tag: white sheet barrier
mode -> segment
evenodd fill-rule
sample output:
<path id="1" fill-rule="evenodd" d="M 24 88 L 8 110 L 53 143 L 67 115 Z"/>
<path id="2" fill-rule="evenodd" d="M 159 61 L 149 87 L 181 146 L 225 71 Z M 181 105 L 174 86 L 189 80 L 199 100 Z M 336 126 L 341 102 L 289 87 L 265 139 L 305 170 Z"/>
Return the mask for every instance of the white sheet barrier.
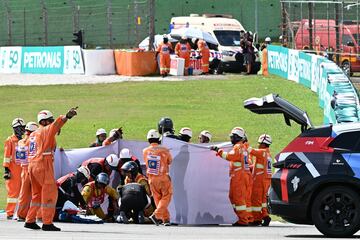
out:
<path id="1" fill-rule="evenodd" d="M 221 224 L 232 223 L 236 221 L 236 216 L 233 211 L 228 198 L 229 180 L 228 167 L 228 163 L 224 160 L 216 156 L 214 152 L 210 150 L 203 145 L 189 144 L 169 138 L 165 138 L 164 143 L 170 150 L 173 157 L 173 162 L 170 168 L 170 175 L 172 179 L 174 194 L 170 206 L 171 222 L 182 224 Z M 87 148 L 67 150 L 62 152 L 57 151 L 55 157 L 55 164 L 56 178 L 75 170 L 83 161 L 93 157 L 105 157 L 111 153 L 118 154 L 122 148 L 127 147 L 143 163 L 142 150 L 149 145 L 147 142 L 128 141 L 120 141 L 106 147 Z"/>

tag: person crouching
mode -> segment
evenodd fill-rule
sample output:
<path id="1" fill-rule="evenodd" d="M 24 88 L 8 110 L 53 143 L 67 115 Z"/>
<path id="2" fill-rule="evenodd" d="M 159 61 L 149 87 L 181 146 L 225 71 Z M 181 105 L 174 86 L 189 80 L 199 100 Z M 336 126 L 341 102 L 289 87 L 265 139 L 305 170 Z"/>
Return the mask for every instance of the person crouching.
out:
<path id="1" fill-rule="evenodd" d="M 138 166 L 134 161 L 127 162 L 121 167 L 122 173 L 125 177 L 125 185 L 118 187 L 118 191 L 120 196 L 119 202 L 120 210 L 120 214 L 117 219 L 117 222 L 126 224 L 130 222 L 128 219 L 132 218 L 133 222 L 141 224 L 145 223 L 145 216 L 148 217 L 152 214 L 155 208 L 152 204 L 150 187 L 146 177 L 139 173 Z"/>
<path id="2" fill-rule="evenodd" d="M 100 218 L 104 220 L 111 220 L 113 216 L 111 212 L 106 215 L 100 205 L 103 204 L 105 199 L 105 194 L 109 194 L 109 208 L 113 208 L 114 212 L 118 207 L 117 203 L 119 196 L 115 189 L 109 186 L 108 185 L 110 180 L 106 173 L 101 173 L 97 175 L 95 180 L 85 185 L 82 191 L 82 195 L 87 205 L 88 211 L 92 214 L 94 214 Z"/>

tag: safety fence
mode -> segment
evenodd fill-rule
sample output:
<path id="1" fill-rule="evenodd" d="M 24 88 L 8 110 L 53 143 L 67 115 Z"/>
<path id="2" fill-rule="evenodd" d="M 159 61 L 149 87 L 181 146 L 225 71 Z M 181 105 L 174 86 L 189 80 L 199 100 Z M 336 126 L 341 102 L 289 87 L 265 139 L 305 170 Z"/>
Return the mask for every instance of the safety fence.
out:
<path id="1" fill-rule="evenodd" d="M 113 48 L 116 47 L 131 47 L 135 46 L 149 34 L 150 19 L 154 17 L 149 9 L 153 1 L 143 0 L 123 0 L 119 1 L 111 0 L 102 1 L 90 0 L 19 0 L 15 1 L 11 0 L 0 0 L 0 46 L 12 46 L 16 45 L 29 46 L 52 46 L 71 45 L 74 38 L 73 34 L 81 30 L 83 33 L 83 42 L 89 48 L 94 48 L 98 46 Z"/>
<path id="2" fill-rule="evenodd" d="M 356 90 L 347 75 L 333 62 L 322 56 L 307 53 L 297 50 L 290 49 L 280 46 L 268 45 L 268 65 L 269 73 L 277 75 L 289 80 L 296 82 L 310 89 L 314 92 L 318 94 L 319 106 L 324 109 L 324 123 L 359 122 L 360 108 L 358 95 Z"/>
<path id="3" fill-rule="evenodd" d="M 98 75 L 110 75 L 114 74 L 130 76 L 143 76 L 156 74 L 158 70 L 155 52 L 151 51 L 120 49 L 113 50 L 109 49 L 90 50 L 82 49 L 78 46 L 37 47 L 24 47 L 18 46 L 16 47 L 0 47 L 0 73 L 20 73 L 24 74 L 28 73 L 45 74 L 75 74 Z M 174 75 L 179 76 L 184 75 L 184 66 L 183 59 L 175 57 L 175 54 L 171 59 L 170 75 Z M 190 65 L 193 70 L 193 74 L 197 75 L 202 73 L 200 61 L 197 57 L 197 53 L 193 51 Z M 213 52 L 212 58 L 222 58 Z"/>

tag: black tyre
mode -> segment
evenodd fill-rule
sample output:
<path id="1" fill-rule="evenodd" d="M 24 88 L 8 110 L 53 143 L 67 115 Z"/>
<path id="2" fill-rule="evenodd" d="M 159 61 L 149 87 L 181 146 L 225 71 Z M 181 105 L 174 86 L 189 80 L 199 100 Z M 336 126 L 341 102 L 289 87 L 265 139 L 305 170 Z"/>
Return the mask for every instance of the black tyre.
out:
<path id="1" fill-rule="evenodd" d="M 321 191 L 315 198 L 312 205 L 311 212 L 312 220 L 318 230 L 326 236 L 331 237 L 347 237 L 351 236 L 359 230 L 360 226 L 360 197 L 356 192 L 347 187 L 333 186 L 334 187 L 329 187 Z"/>
<path id="2" fill-rule="evenodd" d="M 210 69 L 213 75 L 214 74 L 222 74 L 223 70 L 222 69 L 222 62 L 218 59 L 213 59 L 211 63 L 210 64 Z"/>

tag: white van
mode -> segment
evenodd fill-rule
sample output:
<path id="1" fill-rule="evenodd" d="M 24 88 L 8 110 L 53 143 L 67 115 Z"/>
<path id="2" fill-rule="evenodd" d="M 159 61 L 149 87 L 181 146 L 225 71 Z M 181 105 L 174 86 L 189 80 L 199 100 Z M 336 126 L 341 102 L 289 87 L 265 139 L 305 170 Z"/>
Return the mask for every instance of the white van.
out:
<path id="1" fill-rule="evenodd" d="M 202 30 L 211 34 L 217 40 L 219 44 L 218 49 L 222 55 L 222 67 L 224 71 L 231 72 L 238 72 L 244 70 L 243 62 L 243 58 L 241 53 L 240 55 L 240 31 L 245 31 L 244 27 L 243 27 L 239 21 L 235 19 L 230 15 L 209 14 L 205 14 L 201 16 L 197 14 L 190 14 L 190 16 L 173 17 L 170 22 L 175 29 L 178 28 L 189 27 L 198 28 Z"/>

